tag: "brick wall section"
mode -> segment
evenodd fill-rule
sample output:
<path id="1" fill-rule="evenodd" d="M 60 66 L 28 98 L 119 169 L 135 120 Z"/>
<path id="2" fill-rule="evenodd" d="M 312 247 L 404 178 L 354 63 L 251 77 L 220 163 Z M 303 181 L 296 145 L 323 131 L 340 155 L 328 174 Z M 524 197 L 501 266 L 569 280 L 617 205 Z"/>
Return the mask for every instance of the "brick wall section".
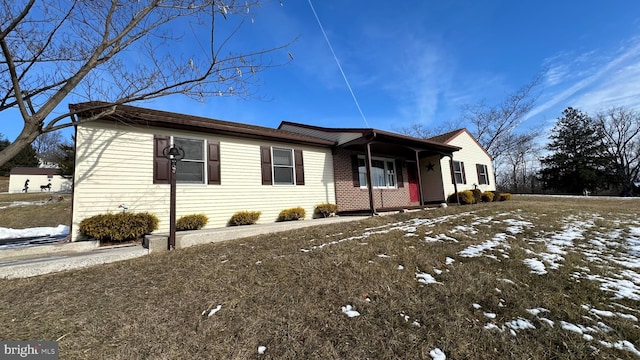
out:
<path id="1" fill-rule="evenodd" d="M 334 173 L 335 179 L 336 201 L 339 211 L 369 210 L 370 208 L 368 189 L 358 186 L 354 186 L 353 178 L 352 155 L 356 153 L 338 149 L 334 155 Z M 408 174 L 405 166 L 415 166 L 411 162 L 396 171 L 402 171 L 402 179 L 405 186 L 394 189 L 373 189 L 375 209 L 390 208 L 399 208 L 411 206 L 418 206 L 419 202 L 409 202 Z M 373 157 L 379 156 L 383 157 L 392 158 L 391 156 L 372 154 Z"/>

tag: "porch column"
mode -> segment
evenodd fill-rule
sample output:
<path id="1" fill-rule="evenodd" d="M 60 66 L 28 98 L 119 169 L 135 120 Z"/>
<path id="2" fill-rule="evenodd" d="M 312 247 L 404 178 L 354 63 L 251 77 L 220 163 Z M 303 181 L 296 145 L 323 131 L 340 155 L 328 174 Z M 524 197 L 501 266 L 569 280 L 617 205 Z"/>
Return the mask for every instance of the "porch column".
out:
<path id="1" fill-rule="evenodd" d="M 423 194 L 422 187 L 421 170 L 419 156 L 419 150 L 414 149 L 415 155 L 418 184 L 419 197 L 420 201 L 421 208 L 424 204 Z"/>
<path id="2" fill-rule="evenodd" d="M 376 209 L 375 209 L 373 189 L 372 172 L 371 152 L 370 149 L 370 142 L 366 142 L 366 164 L 367 184 L 368 192 L 369 196 L 370 208 L 372 215 L 376 215 Z"/>

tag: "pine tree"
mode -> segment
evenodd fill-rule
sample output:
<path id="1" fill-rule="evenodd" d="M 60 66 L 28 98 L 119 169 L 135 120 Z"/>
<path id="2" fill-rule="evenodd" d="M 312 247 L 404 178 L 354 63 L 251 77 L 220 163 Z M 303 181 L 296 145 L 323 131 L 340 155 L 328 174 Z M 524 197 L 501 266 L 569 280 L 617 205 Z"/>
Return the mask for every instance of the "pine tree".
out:
<path id="1" fill-rule="evenodd" d="M 609 167 L 612 163 L 607 154 L 605 146 L 598 134 L 595 122 L 586 114 L 569 106 L 563 112 L 553 129 L 550 138 L 551 142 L 545 147 L 551 154 L 542 159 L 542 169 L 540 173 L 544 188 L 554 190 L 560 193 L 581 194 L 586 190 L 593 193 L 608 188 L 612 180 Z"/>
<path id="2" fill-rule="evenodd" d="M 10 170 L 14 167 L 37 167 L 39 162 L 37 157 L 36 152 L 33 146 L 29 145 L 21 150 L 18 154 L 9 161 L 4 164 L 0 167 L 0 176 L 9 176 Z M 0 151 L 8 146 L 12 143 L 9 140 L 3 139 L 0 133 Z"/>

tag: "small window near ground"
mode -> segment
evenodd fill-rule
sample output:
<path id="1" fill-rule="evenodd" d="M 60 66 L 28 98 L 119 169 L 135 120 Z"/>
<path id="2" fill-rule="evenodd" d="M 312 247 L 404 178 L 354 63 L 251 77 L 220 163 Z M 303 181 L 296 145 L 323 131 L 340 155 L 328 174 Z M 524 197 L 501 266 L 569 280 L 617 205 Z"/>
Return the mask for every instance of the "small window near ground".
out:
<path id="1" fill-rule="evenodd" d="M 478 181 L 480 185 L 488 185 L 489 183 L 488 169 L 487 165 L 481 164 L 476 164 L 478 175 Z"/>
<path id="2" fill-rule="evenodd" d="M 466 184 L 466 178 L 464 168 L 464 163 L 459 161 L 453 161 L 453 167 L 454 179 L 456 184 Z"/>

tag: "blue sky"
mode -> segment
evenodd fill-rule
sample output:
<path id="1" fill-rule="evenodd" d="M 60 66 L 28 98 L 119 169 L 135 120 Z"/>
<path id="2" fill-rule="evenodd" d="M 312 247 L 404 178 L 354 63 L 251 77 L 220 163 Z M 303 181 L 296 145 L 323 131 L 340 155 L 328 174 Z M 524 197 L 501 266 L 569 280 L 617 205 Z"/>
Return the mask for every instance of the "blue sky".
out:
<path id="1" fill-rule="evenodd" d="M 250 11 L 256 22 L 247 22 L 234 46 L 250 50 L 273 47 L 298 38 L 288 49 L 295 58 L 291 63 L 260 74 L 260 86 L 253 89 L 257 95 L 248 99 L 220 97 L 208 98 L 202 103 L 178 95 L 138 104 L 147 107 L 276 128 L 282 120 L 332 127 L 370 127 L 393 131 L 416 122 L 431 126 L 459 119 L 461 105 L 486 101 L 487 105 L 497 103 L 541 73 L 545 74 L 539 90 L 540 96 L 522 128 L 549 129 L 565 107 L 572 106 L 591 114 L 611 106 L 627 106 L 640 112 L 640 2 L 629 0 L 609 1 L 461 1 L 406 0 L 402 1 L 314 0 L 313 4 L 366 118 L 366 123 L 357 109 L 307 0 L 283 0 L 283 7 L 276 1 Z M 20 130 L 4 123 L 0 132 L 12 140 Z M 286 52 L 272 55 L 276 61 L 281 61 Z"/>

